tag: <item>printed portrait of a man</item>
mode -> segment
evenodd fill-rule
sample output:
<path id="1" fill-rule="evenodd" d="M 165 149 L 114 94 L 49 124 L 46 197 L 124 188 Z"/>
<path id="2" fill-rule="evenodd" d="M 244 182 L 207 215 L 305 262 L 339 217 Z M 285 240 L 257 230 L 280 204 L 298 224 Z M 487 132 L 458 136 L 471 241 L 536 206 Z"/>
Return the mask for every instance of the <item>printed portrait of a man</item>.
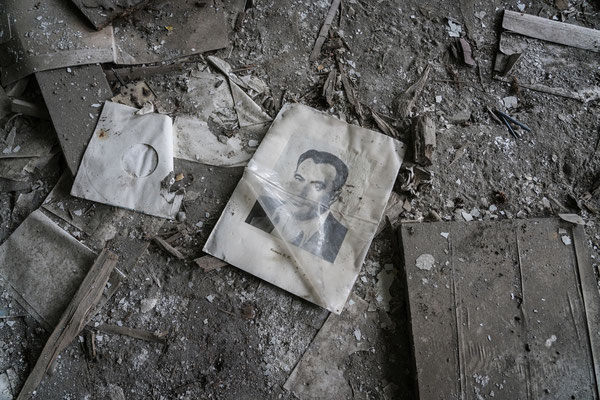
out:
<path id="1" fill-rule="evenodd" d="M 299 156 L 295 169 L 289 177 L 284 177 L 285 182 L 281 182 L 287 194 L 277 197 L 261 196 L 260 201 L 256 201 L 245 222 L 268 233 L 272 234 L 323 259 L 328 262 L 333 263 L 336 258 L 347 232 L 347 228 L 338 221 L 331 213 L 329 209 L 339 198 L 348 177 L 348 168 L 345 163 L 336 156 L 328 152 L 313 150 L 308 150 Z"/>

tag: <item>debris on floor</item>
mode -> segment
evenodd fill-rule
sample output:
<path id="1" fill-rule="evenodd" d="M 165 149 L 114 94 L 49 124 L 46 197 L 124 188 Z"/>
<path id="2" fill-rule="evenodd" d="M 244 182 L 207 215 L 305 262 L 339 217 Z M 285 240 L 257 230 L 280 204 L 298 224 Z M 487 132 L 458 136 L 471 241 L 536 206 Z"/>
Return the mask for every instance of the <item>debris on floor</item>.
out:
<path id="1" fill-rule="evenodd" d="M 420 399 L 436 399 L 441 397 L 510 398 L 550 396 L 558 398 L 596 398 L 597 360 L 600 299 L 585 242 L 584 227 L 563 222 L 557 219 L 535 219 L 515 221 L 403 224 L 400 235 L 404 251 L 404 264 L 411 319 L 412 338 Z"/>
<path id="2" fill-rule="evenodd" d="M 348 297 L 379 223 L 405 152 L 404 144 L 384 135 L 344 123 L 308 107 L 294 104 L 284 106 L 267 133 L 202 251 L 210 254 L 299 296 L 339 314 Z"/>
<path id="3" fill-rule="evenodd" d="M 348 0 L 257 2 L 252 0 L 202 1 L 176 0 L 6 0 L 0 14 L 0 399 L 308 399 L 567 398 L 598 398 L 598 354 L 600 234 L 599 6 L 589 0 L 491 2 L 411 0 L 403 2 Z"/>

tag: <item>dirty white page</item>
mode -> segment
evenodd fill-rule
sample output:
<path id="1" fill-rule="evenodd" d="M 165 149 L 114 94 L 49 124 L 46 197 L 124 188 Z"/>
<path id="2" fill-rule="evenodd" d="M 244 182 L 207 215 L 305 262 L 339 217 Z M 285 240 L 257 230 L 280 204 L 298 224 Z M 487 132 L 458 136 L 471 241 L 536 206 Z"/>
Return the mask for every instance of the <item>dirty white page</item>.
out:
<path id="1" fill-rule="evenodd" d="M 181 109 L 174 121 L 175 147 L 175 157 L 210 165 L 227 167 L 244 166 L 252 156 L 272 120 L 250 97 L 224 75 L 203 71 L 192 71 L 188 84 L 188 91 L 182 100 Z"/>
<path id="2" fill-rule="evenodd" d="M 2 0 L 0 7 L 0 20 L 6 21 L 0 41 L 0 51 L 1 83 L 6 85 L 37 71 L 41 71 L 76 65 L 109 62 L 114 62 L 114 51 L 113 28 L 110 26 L 98 31 L 89 26 L 80 16 L 77 9 L 66 1 L 60 0 Z"/>
<path id="3" fill-rule="evenodd" d="M 125 208 L 151 215 L 168 218 L 174 218 L 180 207 L 183 195 L 168 191 L 173 179 L 173 151 L 172 122 L 170 117 L 154 113 L 136 116 L 137 108 L 106 101 L 98 124 L 87 148 L 71 191 L 71 195 L 102 203 Z"/>
<path id="4" fill-rule="evenodd" d="M 93 252 L 60 228 L 41 211 L 35 210 L 0 247 L 0 275 L 9 287 L 20 304 L 47 329 L 51 330 L 58 321 L 96 258 Z"/>
<path id="5" fill-rule="evenodd" d="M 295 104 L 283 107 L 248 166 L 205 246 L 204 251 L 297 295 L 340 314 L 361 267 L 384 210 L 404 155 L 404 145 L 388 136 L 343 122 L 303 105 Z"/>

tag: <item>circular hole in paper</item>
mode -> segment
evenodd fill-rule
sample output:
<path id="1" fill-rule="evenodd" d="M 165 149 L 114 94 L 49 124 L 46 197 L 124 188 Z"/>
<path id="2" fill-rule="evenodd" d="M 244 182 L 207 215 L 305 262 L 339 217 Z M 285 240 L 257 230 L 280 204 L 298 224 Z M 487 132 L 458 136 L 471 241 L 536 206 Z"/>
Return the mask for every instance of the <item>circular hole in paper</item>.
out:
<path id="1" fill-rule="evenodd" d="M 152 174 L 157 167 L 158 161 L 158 155 L 156 150 L 152 146 L 145 144 L 135 144 L 124 153 L 121 158 L 121 165 L 124 171 L 134 177 L 144 177 Z"/>

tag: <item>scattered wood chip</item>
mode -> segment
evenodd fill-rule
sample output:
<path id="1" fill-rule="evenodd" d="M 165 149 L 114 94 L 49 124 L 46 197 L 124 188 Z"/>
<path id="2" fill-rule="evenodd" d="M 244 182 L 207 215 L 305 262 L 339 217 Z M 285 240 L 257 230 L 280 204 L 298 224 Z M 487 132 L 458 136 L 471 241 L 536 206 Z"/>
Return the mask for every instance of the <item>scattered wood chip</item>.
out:
<path id="1" fill-rule="evenodd" d="M 414 83 L 402 94 L 395 100 L 396 106 L 397 115 L 403 118 L 407 118 L 411 116 L 416 103 L 426 84 L 428 79 L 429 74 L 431 70 L 431 66 L 428 65 L 418 80 Z"/>
<path id="2" fill-rule="evenodd" d="M 157 236 L 156 235 L 153 239 L 154 244 L 155 243 L 164 250 L 173 256 L 180 260 L 184 260 L 185 258 L 181 252 L 175 248 L 171 246 L 171 245 L 161 238 Z"/>
<path id="3" fill-rule="evenodd" d="M 202 268 L 206 272 L 211 271 L 222 267 L 228 265 L 226 262 L 214 257 L 209 255 L 205 255 L 205 256 L 198 258 L 194 260 L 198 266 Z"/>
<path id="4" fill-rule="evenodd" d="M 323 98 L 324 96 L 329 107 L 334 107 L 334 102 L 333 100 L 335 91 L 336 75 L 336 70 L 332 69 L 329 73 L 323 87 Z"/>
<path id="5" fill-rule="evenodd" d="M 100 300 L 109 277 L 118 260 L 118 256 L 105 248 L 93 264 L 66 310 L 46 343 L 42 352 L 16 400 L 25 400 L 30 398 L 59 355 L 79 333 L 92 317 L 96 305 Z"/>
<path id="6" fill-rule="evenodd" d="M 458 160 L 463 156 L 466 151 L 467 147 L 467 145 L 462 145 L 455 153 L 454 158 L 450 164 L 448 165 L 449 167 L 451 166 Z"/>
<path id="7" fill-rule="evenodd" d="M 425 115 L 421 115 L 413 119 L 412 129 L 414 157 L 415 163 L 419 164 L 423 166 L 428 166 L 432 165 L 433 154 L 436 147 L 436 138 L 435 125 L 432 119 Z"/>
<path id="8" fill-rule="evenodd" d="M 364 118 L 362 107 L 356 93 L 356 89 L 345 73 L 343 66 L 342 66 L 338 59 L 338 67 L 340 71 L 341 78 L 343 87 L 347 97 L 348 101 L 352 106 L 358 118 L 361 125 L 363 124 Z"/>
<path id="9" fill-rule="evenodd" d="M 399 136 L 397 130 L 389 124 L 376 112 L 371 108 L 368 110 L 370 110 L 372 117 L 381 131 L 387 135 L 390 136 L 394 138 L 398 138 Z"/>
<path id="10" fill-rule="evenodd" d="M 470 44 L 468 43 L 466 39 L 460 37 L 459 42 L 463 58 L 463 62 L 467 65 L 471 67 L 477 65 L 472 57 L 472 52 Z"/>

